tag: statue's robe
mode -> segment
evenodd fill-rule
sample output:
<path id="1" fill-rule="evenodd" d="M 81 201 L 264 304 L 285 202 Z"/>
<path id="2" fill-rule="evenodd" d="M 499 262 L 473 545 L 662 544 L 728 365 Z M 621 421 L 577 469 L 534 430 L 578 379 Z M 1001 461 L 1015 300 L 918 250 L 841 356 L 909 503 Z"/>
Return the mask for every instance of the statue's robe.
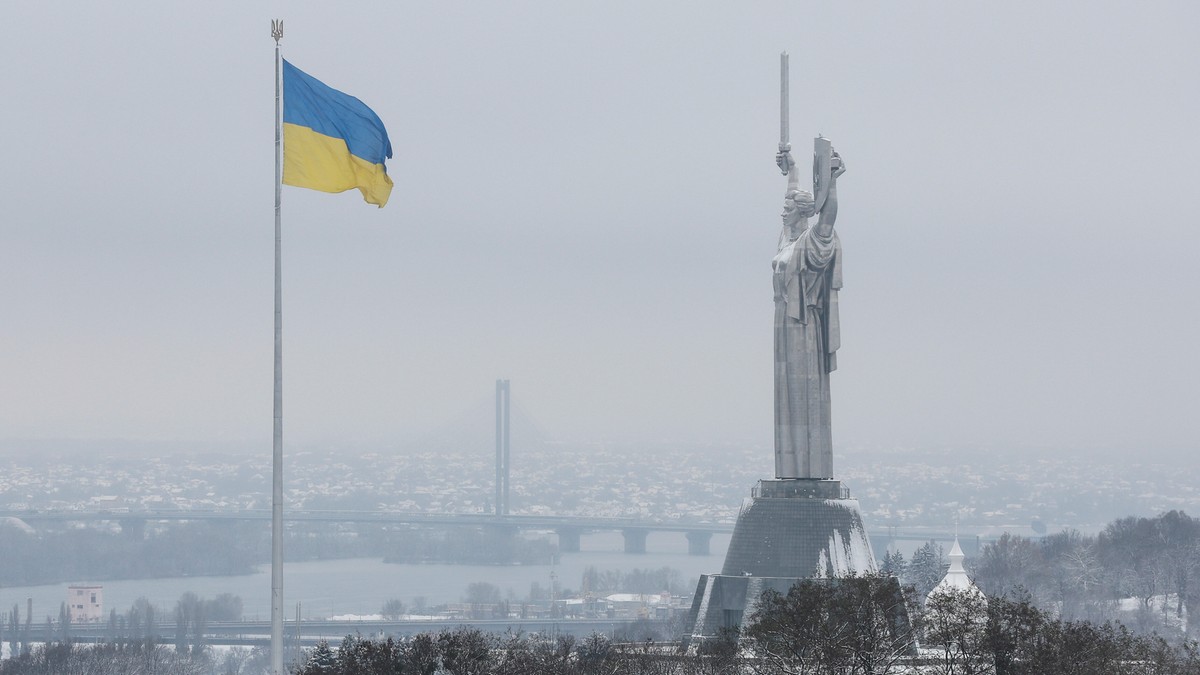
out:
<path id="1" fill-rule="evenodd" d="M 815 224 L 794 240 L 784 239 L 773 262 L 775 294 L 775 445 L 776 477 L 827 479 L 833 477 L 829 375 L 836 368 L 836 352 L 840 345 L 838 309 L 838 292 L 842 285 L 840 243 L 835 232 L 826 237 L 818 236 Z"/>

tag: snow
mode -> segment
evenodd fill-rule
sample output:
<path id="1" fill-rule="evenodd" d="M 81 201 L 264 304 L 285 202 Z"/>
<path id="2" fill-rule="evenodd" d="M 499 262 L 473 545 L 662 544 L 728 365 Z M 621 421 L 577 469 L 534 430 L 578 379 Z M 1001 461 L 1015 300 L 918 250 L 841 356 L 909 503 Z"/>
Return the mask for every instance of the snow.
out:
<path id="1" fill-rule="evenodd" d="M 819 565 L 820 576 L 831 574 L 836 577 L 848 576 L 852 574 L 863 574 L 877 571 L 876 562 L 866 533 L 862 526 L 861 514 L 856 500 L 824 500 L 827 506 L 838 508 L 848 512 L 853 516 L 850 527 L 843 538 L 843 532 L 835 529 L 831 535 L 826 550 L 822 550 Z"/>
<path id="2" fill-rule="evenodd" d="M 380 614 L 342 614 L 328 617 L 322 620 L 331 621 L 356 622 L 385 621 L 384 617 Z M 443 620 L 447 617 L 431 615 L 404 614 L 399 616 L 399 621 L 426 621 Z"/>
<path id="3" fill-rule="evenodd" d="M 833 568 L 832 572 L 835 577 L 843 577 L 848 576 L 851 571 L 848 563 L 846 554 L 848 548 L 842 541 L 841 534 L 838 530 L 834 530 L 830 538 L 828 549 L 831 554 L 831 561 Z"/>
<path id="4" fill-rule="evenodd" d="M 665 598 L 660 594 L 615 593 L 609 595 L 604 598 L 610 602 L 619 603 L 635 603 L 639 602 L 650 605 L 662 603 L 669 603 L 670 599 L 669 596 Z"/>

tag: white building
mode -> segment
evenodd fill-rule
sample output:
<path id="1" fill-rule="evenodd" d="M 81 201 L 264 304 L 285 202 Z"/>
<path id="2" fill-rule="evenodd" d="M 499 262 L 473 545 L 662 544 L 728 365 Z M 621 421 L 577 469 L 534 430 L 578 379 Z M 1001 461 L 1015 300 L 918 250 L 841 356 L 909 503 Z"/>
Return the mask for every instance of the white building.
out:
<path id="1" fill-rule="evenodd" d="M 965 557 L 956 536 L 953 546 L 949 554 L 950 564 L 949 570 L 941 582 L 931 590 L 926 599 L 927 636 L 935 642 L 951 641 L 959 643 L 967 639 L 981 639 L 980 632 L 987 623 L 987 597 L 970 579 L 963 565 Z M 965 649 L 960 643 L 957 648 Z"/>
<path id="2" fill-rule="evenodd" d="M 956 535 L 951 551 L 949 555 L 950 565 L 946 575 L 929 594 L 928 598 L 950 589 L 956 589 L 984 599 L 983 603 L 986 608 L 986 597 L 971 581 L 963 565 L 965 558 Z"/>
<path id="3" fill-rule="evenodd" d="M 92 585 L 70 585 L 67 590 L 67 602 L 71 623 L 91 623 L 104 621 L 103 608 L 103 587 Z"/>

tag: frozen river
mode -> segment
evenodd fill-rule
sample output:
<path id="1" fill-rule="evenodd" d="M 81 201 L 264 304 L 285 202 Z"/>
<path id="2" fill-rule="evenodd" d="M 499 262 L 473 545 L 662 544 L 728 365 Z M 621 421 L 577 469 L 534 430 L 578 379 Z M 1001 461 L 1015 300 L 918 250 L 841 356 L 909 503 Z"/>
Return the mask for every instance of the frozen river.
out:
<path id="1" fill-rule="evenodd" d="M 584 535 L 579 553 L 565 554 L 557 565 L 499 566 L 423 564 L 384 564 L 380 558 L 366 558 L 287 563 L 284 570 L 285 617 L 295 617 L 296 603 L 300 603 L 302 617 L 315 618 L 346 614 L 378 614 L 385 599 L 398 598 L 411 607 L 413 599 L 422 596 L 429 605 L 462 601 L 469 583 L 484 581 L 499 587 L 505 597 L 526 598 L 533 583 L 549 589 L 553 573 L 562 588 L 579 589 L 584 570 L 591 565 L 601 571 L 670 568 L 679 569 L 684 585 L 693 585 L 700 574 L 720 572 L 730 535 L 714 535 L 709 556 L 689 556 L 685 539 L 680 533 L 650 533 L 645 555 L 623 554 L 620 532 Z M 144 596 L 169 618 L 180 595 L 190 591 L 205 599 L 227 592 L 243 599 L 245 619 L 267 620 L 270 616 L 270 565 L 263 565 L 253 575 L 110 581 L 78 578 L 70 583 L 94 583 L 103 586 L 104 613 L 115 608 L 119 614 L 127 611 L 136 599 Z M 24 616 L 27 597 L 34 600 L 34 622 L 43 622 L 47 615 L 57 618 L 69 583 L 38 586 L 0 588 L 0 611 L 6 612 L 18 602 Z"/>

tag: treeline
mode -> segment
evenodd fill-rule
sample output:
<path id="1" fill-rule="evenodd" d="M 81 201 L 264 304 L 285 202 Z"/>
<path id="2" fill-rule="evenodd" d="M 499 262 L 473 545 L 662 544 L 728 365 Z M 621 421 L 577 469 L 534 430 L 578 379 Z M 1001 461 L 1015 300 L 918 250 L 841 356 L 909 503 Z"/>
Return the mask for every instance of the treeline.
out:
<path id="1" fill-rule="evenodd" d="M 0 586 L 40 585 L 78 579 L 134 579 L 179 576 L 249 574 L 264 557 L 257 542 L 262 538 L 257 525 L 226 523 L 182 523 L 155 532 L 145 532 L 142 524 L 130 526 L 122 532 L 103 531 L 89 528 L 29 533 L 14 527 L 0 527 Z"/>
<path id="2" fill-rule="evenodd" d="M 1142 632 L 1182 628 L 1184 616 L 1200 617 L 1200 522 L 1179 511 L 1170 511 L 1153 518 L 1128 517 L 1111 522 L 1097 536 L 1068 531 L 1033 540 L 1007 535 L 985 547 L 969 567 L 978 586 L 991 595 L 1010 595 L 1023 588 L 1038 605 L 1052 609 L 1064 619 L 1086 619 L 1099 622 L 1115 618 Z"/>
<path id="3" fill-rule="evenodd" d="M 173 633 L 178 651 L 200 653 L 205 647 L 205 631 L 210 622 L 237 621 L 243 618 L 243 603 L 240 597 L 225 592 L 209 600 L 188 591 L 179 598 L 172 613 L 165 613 L 144 597 L 138 599 L 123 614 L 111 609 L 106 625 L 105 638 L 109 644 L 125 647 L 154 642 Z M 6 616 L 0 614 L 0 644 L 8 643 L 8 654 L 18 656 L 29 655 L 37 643 L 70 642 L 72 638 L 72 624 L 66 603 L 62 603 L 57 620 L 48 615 L 43 623 L 35 623 L 27 610 L 23 617 L 19 604 L 15 604 Z"/>
<path id="4" fill-rule="evenodd" d="M 214 672 L 209 663 L 196 660 L 186 654 L 180 654 L 168 648 L 147 643 L 126 646 L 113 644 L 85 646 L 61 642 L 40 645 L 31 652 L 0 662 L 0 675 L 74 675 L 78 674 L 99 675 L 209 675 Z"/>
<path id="5" fill-rule="evenodd" d="M 797 584 L 787 594 L 765 593 L 743 634 L 728 633 L 687 653 L 676 643 L 654 643 L 629 633 L 611 638 L 597 634 L 582 640 L 521 634 L 489 634 L 470 627 L 404 638 L 347 636 L 336 650 L 326 642 L 290 658 L 292 675 L 602 675 L 716 675 L 721 672 L 756 675 L 896 675 L 916 673 L 947 675 L 1088 675 L 1118 673 L 1125 675 L 1193 675 L 1200 671 L 1200 650 L 1195 642 L 1171 643 L 1158 636 L 1133 633 L 1118 624 L 1065 620 L 1034 606 L 1029 600 L 954 591 L 938 595 L 923 609 L 911 590 L 901 591 L 893 578 L 878 576 L 830 581 L 810 580 Z M 264 670 L 266 652 L 234 650 L 218 656 L 208 647 L 180 644 L 173 650 L 155 646 L 152 640 L 113 640 L 103 645 L 79 646 L 59 638 L 0 663 L 0 675 L 96 674 L 247 675 Z M 905 619 L 896 612 L 902 605 L 912 613 Z"/>
<path id="6" fill-rule="evenodd" d="M 553 675 L 712 674 L 737 672 L 734 658 L 688 657 L 676 654 L 651 642 L 620 643 L 598 633 L 581 640 L 568 636 L 544 639 L 524 634 L 495 635 L 468 627 L 434 634 L 420 634 L 408 639 L 370 639 L 359 636 L 346 637 L 336 651 L 324 642 L 307 653 L 307 657 L 290 671 L 295 675 L 435 675 Z"/>
<path id="7" fill-rule="evenodd" d="M 619 570 L 599 570 L 593 566 L 589 566 L 584 569 L 581 581 L 581 592 L 597 595 L 605 595 L 615 593 L 655 594 L 666 592 L 676 595 L 691 593 L 695 588 L 695 580 L 690 580 L 691 584 L 685 584 L 678 569 L 663 567 L 656 569 L 644 569 L 636 568 L 627 572 Z"/>
<path id="8" fill-rule="evenodd" d="M 819 583 L 799 584 L 787 595 L 768 594 L 742 636 L 732 632 L 689 653 L 672 644 L 642 641 L 624 642 L 596 634 L 579 641 L 568 636 L 552 639 L 522 634 L 494 635 L 470 627 L 404 639 L 348 636 L 336 650 L 325 642 L 307 652 L 291 672 L 295 675 L 432 675 L 439 672 L 448 675 L 714 675 L 725 673 L 764 675 L 895 675 L 918 673 L 945 675 L 1089 675 L 1116 673 L 1124 675 L 1193 675 L 1200 671 L 1200 655 L 1194 642 L 1172 644 L 1159 637 L 1132 633 L 1118 624 L 1062 620 L 1033 606 L 1027 599 L 987 598 L 987 606 L 972 603 L 973 596 L 943 595 L 940 618 L 927 616 L 916 604 L 910 621 L 895 622 L 894 602 L 913 594 L 898 595 L 877 577 L 837 586 Z"/>
<path id="9" fill-rule="evenodd" d="M 0 661 L 0 675 L 262 675 L 270 670 L 270 650 L 261 648 L 248 649 L 237 647 L 217 653 L 209 649 L 195 655 L 145 641 L 128 644 L 109 643 L 94 645 L 83 645 L 60 642 L 41 644 L 30 652 L 17 657 Z"/>
<path id="10" fill-rule="evenodd" d="M 787 594 L 765 593 L 743 634 L 736 637 L 749 672 L 773 675 L 787 673 L 888 675 L 919 672 L 946 675 L 1100 675 L 1185 675 L 1200 672 L 1200 651 L 1195 641 L 1165 639 L 1157 635 L 1134 633 L 1118 623 L 1065 619 L 1035 606 L 1029 598 L 985 596 L 976 589 L 952 589 L 937 592 L 923 605 L 912 587 L 897 593 L 894 579 L 889 592 L 888 576 L 867 577 L 831 581 L 807 580 L 795 585 Z M 901 604 L 907 608 L 907 618 L 896 612 Z"/>
<path id="11" fill-rule="evenodd" d="M 1035 539 L 1006 534 L 982 547 L 978 555 L 967 559 L 965 564 L 975 584 L 990 596 L 1027 597 L 1036 605 L 1068 620 L 1087 620 L 1098 623 L 1115 619 L 1140 632 L 1174 632 L 1187 628 L 1193 636 L 1200 632 L 1200 621 L 1185 622 L 1185 616 L 1200 616 L 1200 521 L 1180 511 L 1169 511 L 1153 518 L 1127 517 L 1111 522 L 1096 536 L 1069 530 Z M 894 552 L 884 557 L 882 569 L 916 588 L 918 595 L 923 598 L 944 575 L 947 565 L 944 549 L 933 541 L 920 547 L 909 560 Z"/>
<path id="12" fill-rule="evenodd" d="M 530 602 L 542 602 L 558 599 L 582 597 L 590 595 L 594 597 L 617 593 L 656 595 L 665 591 L 675 595 L 687 594 L 694 590 L 695 580 L 684 581 L 680 570 L 666 566 L 654 569 L 635 568 L 627 571 L 616 569 L 600 570 L 594 566 L 589 566 L 584 569 L 579 590 L 556 584 L 552 587 L 546 587 L 537 581 L 531 582 L 530 589 L 524 600 Z M 469 583 L 464 601 L 470 603 L 486 603 L 498 601 L 501 596 L 500 589 L 487 582 Z"/>
<path id="13" fill-rule="evenodd" d="M 1120 623 L 1062 619 L 1053 612 L 1037 608 L 1028 598 L 989 596 L 952 589 L 934 596 L 925 607 L 920 620 L 925 645 L 936 649 L 932 662 L 935 672 L 947 675 L 1043 675 L 1052 673 L 1066 675 L 1120 674 L 1125 675 L 1193 675 L 1200 672 L 1200 649 L 1195 641 L 1181 640 L 1170 641 L 1156 634 L 1135 633 Z"/>

